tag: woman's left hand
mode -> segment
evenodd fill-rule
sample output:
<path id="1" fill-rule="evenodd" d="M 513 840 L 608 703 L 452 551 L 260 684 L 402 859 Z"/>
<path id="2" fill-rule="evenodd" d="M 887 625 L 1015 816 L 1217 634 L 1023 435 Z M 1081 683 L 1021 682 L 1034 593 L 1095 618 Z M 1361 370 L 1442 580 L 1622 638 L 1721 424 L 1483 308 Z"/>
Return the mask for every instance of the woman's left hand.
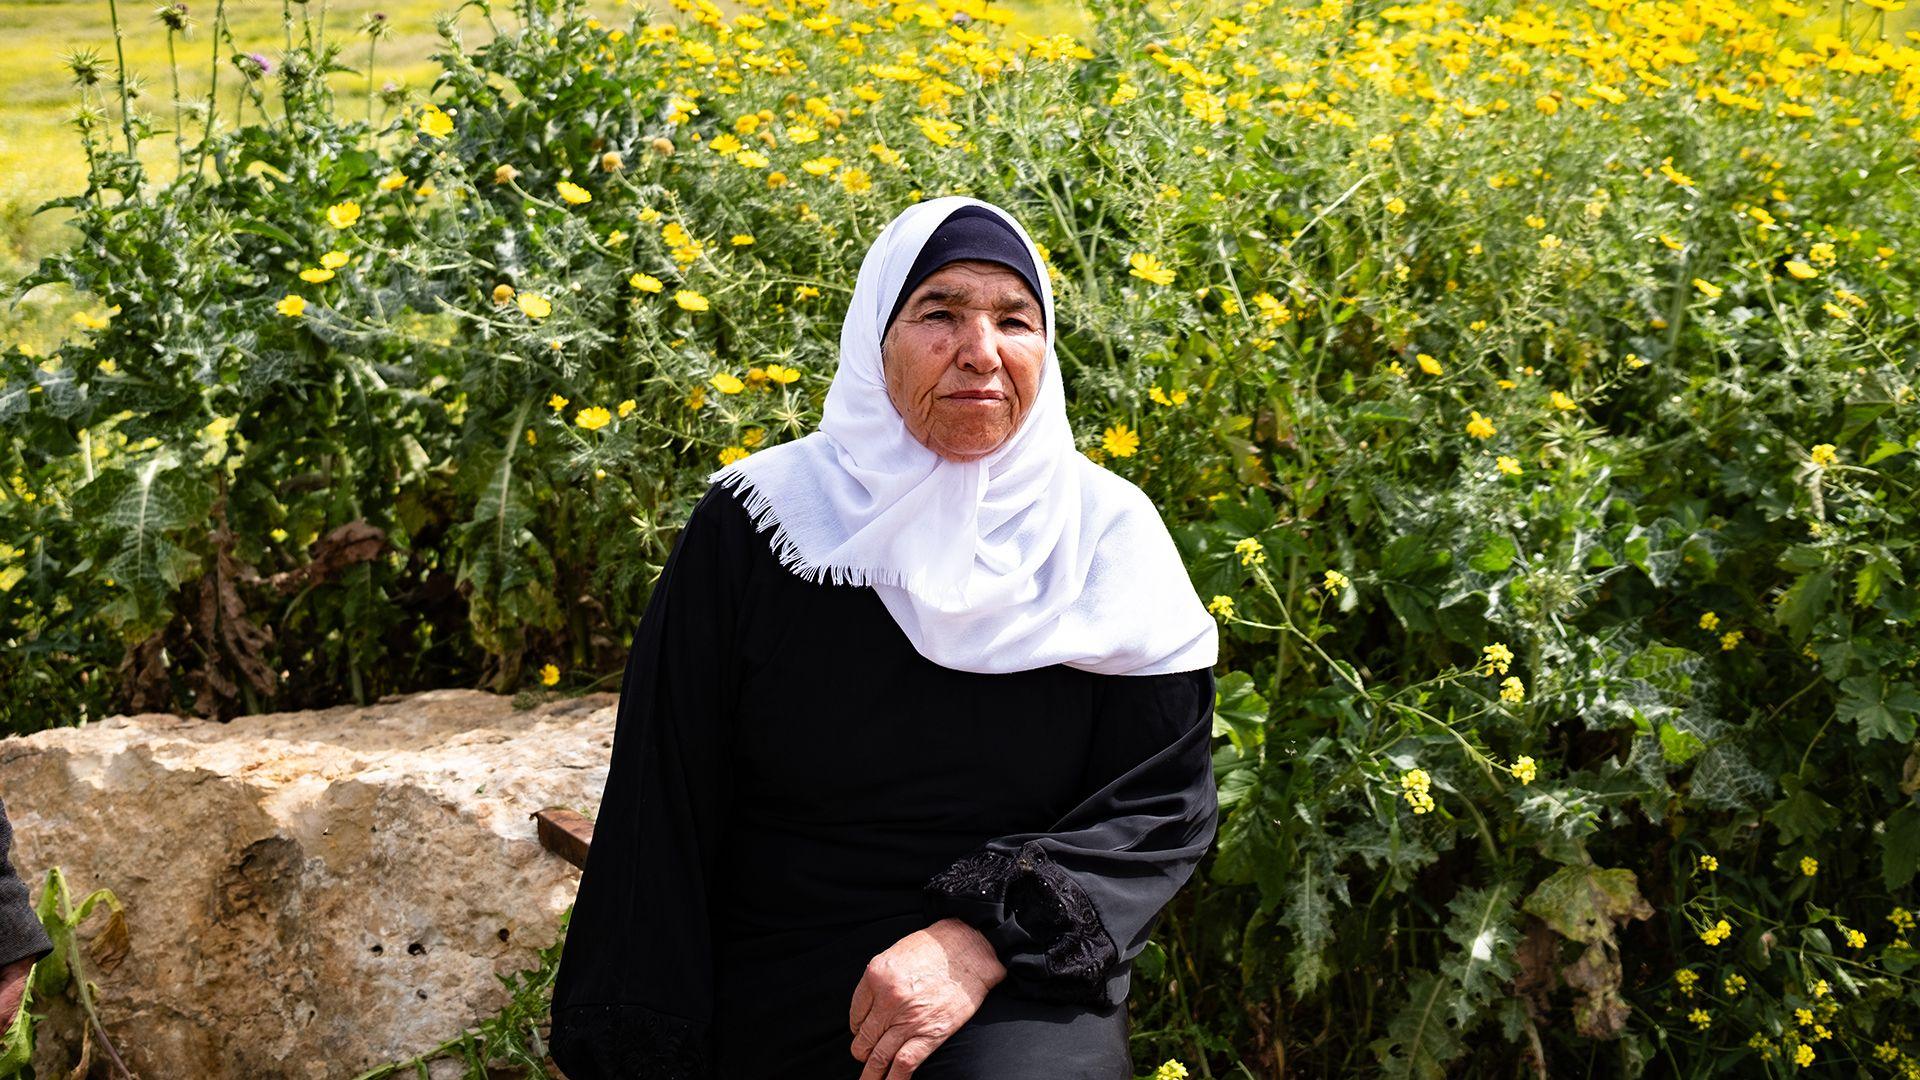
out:
<path id="1" fill-rule="evenodd" d="M 988 939 L 964 921 L 950 916 L 905 937 L 869 961 L 851 1002 L 849 1028 L 856 1033 L 850 1048 L 854 1057 L 867 1063 L 858 1080 L 906 1080 L 926 1058 L 977 1011 L 990 990 L 1007 976 Z"/>

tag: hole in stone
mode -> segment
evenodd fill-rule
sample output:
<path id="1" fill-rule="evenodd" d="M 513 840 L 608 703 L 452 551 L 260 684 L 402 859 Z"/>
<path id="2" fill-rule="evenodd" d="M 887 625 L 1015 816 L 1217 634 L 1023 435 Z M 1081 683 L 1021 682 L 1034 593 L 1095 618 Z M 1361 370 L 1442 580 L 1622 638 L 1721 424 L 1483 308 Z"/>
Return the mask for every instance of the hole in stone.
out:
<path id="1" fill-rule="evenodd" d="M 381 955 L 384 951 L 383 945 L 379 944 L 375 944 L 371 947 L 370 952 L 375 955 Z"/>
<path id="2" fill-rule="evenodd" d="M 508 928 L 502 927 L 497 931 L 497 936 L 500 941 L 505 942 L 509 940 L 510 936 L 510 932 Z"/>
<path id="3" fill-rule="evenodd" d="M 419 942 L 414 942 L 409 944 L 407 950 L 409 954 L 414 956 L 423 955 L 426 951 L 425 947 Z"/>

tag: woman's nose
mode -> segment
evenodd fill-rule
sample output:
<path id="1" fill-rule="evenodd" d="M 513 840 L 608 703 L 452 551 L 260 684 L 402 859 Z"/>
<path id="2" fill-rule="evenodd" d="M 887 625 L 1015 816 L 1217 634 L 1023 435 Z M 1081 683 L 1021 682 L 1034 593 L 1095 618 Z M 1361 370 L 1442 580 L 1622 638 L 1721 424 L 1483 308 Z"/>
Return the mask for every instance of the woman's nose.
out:
<path id="1" fill-rule="evenodd" d="M 991 315 L 967 322 L 963 327 L 958 347 L 957 361 L 971 370 L 984 372 L 990 371 L 999 366 L 997 329 L 993 325 Z"/>

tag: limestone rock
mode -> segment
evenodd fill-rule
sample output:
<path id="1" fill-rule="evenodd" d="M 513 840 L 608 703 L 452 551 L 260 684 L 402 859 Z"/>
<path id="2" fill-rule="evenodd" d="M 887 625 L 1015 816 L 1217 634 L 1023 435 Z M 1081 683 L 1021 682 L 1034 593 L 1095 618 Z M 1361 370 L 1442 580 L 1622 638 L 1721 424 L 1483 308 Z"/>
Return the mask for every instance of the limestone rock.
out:
<path id="1" fill-rule="evenodd" d="M 77 899 L 98 887 L 111 888 L 125 904 L 131 949 L 117 968 L 100 978 L 103 1021 L 128 1065 L 141 1077 L 334 1078 L 426 1051 L 501 1008 L 507 996 L 497 976 L 533 967 L 575 893 L 579 872 L 537 843 L 533 811 L 559 805 L 593 816 L 607 775 L 617 696 L 601 693 L 516 711 L 506 697 L 480 691 L 443 690 L 389 698 L 374 706 L 248 716 L 223 724 L 159 714 L 111 717 L 92 725 L 0 740 L 0 795 L 15 829 L 14 864 L 36 896 L 48 866 L 60 865 Z M 39 1074 L 63 1076 L 77 1057 L 77 1023 L 57 1012 L 40 1027 Z"/>

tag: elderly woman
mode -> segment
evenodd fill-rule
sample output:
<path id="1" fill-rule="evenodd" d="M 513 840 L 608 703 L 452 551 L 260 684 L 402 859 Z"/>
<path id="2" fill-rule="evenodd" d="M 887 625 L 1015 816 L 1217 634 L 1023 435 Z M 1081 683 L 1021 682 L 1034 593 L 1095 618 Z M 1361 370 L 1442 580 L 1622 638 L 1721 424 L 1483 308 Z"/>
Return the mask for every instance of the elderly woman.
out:
<path id="1" fill-rule="evenodd" d="M 674 545 L 638 629 L 623 682 L 608 780 L 553 989 L 551 1056 L 572 1080 L 608 1077 L 827 1080 L 1122 1080 L 1131 1076 L 1126 1005 L 1132 963 L 1157 917 L 1210 845 L 1218 817 L 1210 754 L 1217 635 L 1149 498 L 1077 451 L 1066 413 L 1049 277 L 1027 232 L 1003 209 L 968 197 L 940 197 L 911 206 L 886 226 L 862 260 L 819 430 L 719 469 Z"/>

